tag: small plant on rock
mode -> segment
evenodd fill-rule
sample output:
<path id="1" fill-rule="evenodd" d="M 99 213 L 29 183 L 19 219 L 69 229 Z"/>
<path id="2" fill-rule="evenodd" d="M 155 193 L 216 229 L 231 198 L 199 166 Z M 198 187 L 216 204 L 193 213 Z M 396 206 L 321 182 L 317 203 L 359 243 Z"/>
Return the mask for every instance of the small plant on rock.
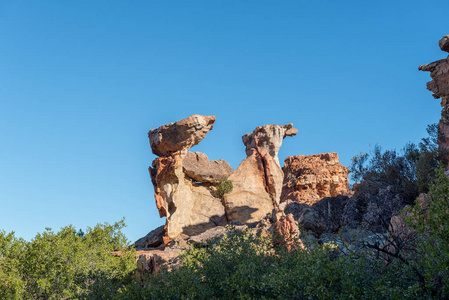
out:
<path id="1" fill-rule="evenodd" d="M 216 186 L 216 191 L 218 195 L 220 198 L 224 196 L 223 195 L 232 191 L 233 190 L 233 186 L 232 181 L 225 179 L 220 179 L 214 183 L 215 188 Z"/>

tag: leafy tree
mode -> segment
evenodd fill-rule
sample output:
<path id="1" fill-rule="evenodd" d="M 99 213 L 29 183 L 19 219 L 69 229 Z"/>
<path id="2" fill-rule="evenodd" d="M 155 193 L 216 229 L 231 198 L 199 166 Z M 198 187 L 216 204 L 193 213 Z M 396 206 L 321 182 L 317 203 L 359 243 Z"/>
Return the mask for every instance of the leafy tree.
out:
<path id="1" fill-rule="evenodd" d="M 428 206 L 417 203 L 412 210 L 412 214 L 408 219 L 409 226 L 417 231 L 418 237 L 416 261 L 415 260 L 416 268 L 420 270 L 423 278 L 422 293 L 426 292 L 434 297 L 445 298 L 449 298 L 449 179 L 444 173 L 444 168 L 440 167 L 437 172 L 438 175 L 430 190 L 428 199 Z"/>
<path id="2" fill-rule="evenodd" d="M 135 251 L 128 246 L 128 242 L 120 230 L 125 226 L 123 220 L 111 225 L 107 223 L 97 225 L 93 228 L 88 228 L 85 234 L 81 231 L 77 232 L 73 226 L 66 226 L 56 233 L 48 228 L 42 233 L 37 234 L 35 238 L 30 242 L 15 238 L 13 233 L 6 234 L 3 230 L 0 234 L 0 248 L 2 258 L 0 262 L 0 299 L 63 299 L 86 298 L 111 298 L 117 289 L 131 280 L 130 274 L 135 268 Z M 121 255 L 113 256 L 112 251 L 121 251 Z"/>
<path id="3" fill-rule="evenodd" d="M 396 215 L 406 205 L 413 205 L 418 194 L 428 192 L 431 182 L 436 178 L 435 167 L 447 164 L 447 151 L 438 147 L 438 126 L 434 124 L 427 127 L 429 137 L 425 138 L 417 145 L 409 143 L 399 152 L 395 150 L 388 150 L 384 151 L 377 144 L 369 154 L 361 153 L 352 158 L 351 177 L 356 181 L 360 181 L 356 187 L 354 207 L 358 213 L 353 213 L 357 220 L 349 222 L 366 224 L 370 229 L 387 230 L 391 215 Z"/>

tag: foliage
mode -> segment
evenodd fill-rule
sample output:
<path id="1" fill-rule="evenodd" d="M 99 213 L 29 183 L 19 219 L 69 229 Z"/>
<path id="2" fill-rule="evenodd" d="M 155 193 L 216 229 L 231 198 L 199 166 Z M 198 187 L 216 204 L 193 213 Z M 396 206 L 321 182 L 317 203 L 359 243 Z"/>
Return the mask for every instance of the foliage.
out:
<path id="1" fill-rule="evenodd" d="M 223 195 L 232 191 L 233 190 L 233 186 L 232 181 L 224 179 L 222 179 L 215 182 L 214 185 L 216 188 L 217 193 L 220 198 L 224 196 Z"/>
<path id="2" fill-rule="evenodd" d="M 422 291 L 436 297 L 449 298 L 449 180 L 444 173 L 444 169 L 440 167 L 437 172 L 438 176 L 431 188 L 429 193 L 428 206 L 417 203 L 411 211 L 412 215 L 408 219 L 409 226 L 417 231 L 418 235 L 417 251 L 418 253 L 414 262 L 422 277 Z"/>
<path id="3" fill-rule="evenodd" d="M 293 240 L 296 250 L 288 251 L 282 247 L 274 247 L 271 238 L 258 236 L 249 230 L 240 231 L 232 230 L 220 241 L 211 241 L 209 247 L 195 248 L 186 252 L 183 256 L 182 265 L 177 269 L 154 276 L 142 284 L 131 284 L 124 287 L 115 295 L 115 299 L 418 299 L 449 299 L 449 181 L 440 167 L 436 179 L 429 192 L 430 201 L 427 207 L 417 203 L 411 210 L 405 210 L 403 216 L 410 227 L 403 228 L 404 232 L 390 231 L 379 235 L 380 239 L 364 248 L 356 250 L 345 244 L 341 245 L 332 242 L 322 245 L 315 243 L 308 244 L 306 249 L 301 249 L 299 241 Z"/>
<path id="4" fill-rule="evenodd" d="M 0 232 L 0 249 L 2 258 L 0 262 L 0 299 L 62 299 L 85 298 L 110 298 L 116 290 L 131 279 L 129 273 L 135 269 L 135 251 L 128 247 L 128 242 L 121 230 L 125 225 L 123 220 L 112 225 L 106 223 L 97 225 L 93 228 L 88 228 L 85 234 L 81 231 L 76 232 L 74 226 L 66 226 L 56 233 L 48 228 L 42 233 L 37 234 L 35 238 L 30 242 L 15 238 L 13 233 Z M 112 251 L 121 251 L 121 256 L 112 256 Z"/>
<path id="5" fill-rule="evenodd" d="M 353 179 L 359 182 L 356 186 L 351 208 L 351 226 L 367 226 L 371 229 L 386 231 L 391 216 L 396 215 L 406 205 L 413 205 L 418 194 L 428 192 L 431 183 L 436 177 L 435 169 L 440 165 L 447 165 L 447 151 L 438 147 L 438 126 L 434 124 L 427 127 L 428 135 L 417 145 L 410 143 L 405 146 L 402 151 L 390 150 L 383 151 L 377 144 L 369 154 L 361 153 L 353 158 L 350 170 Z"/>
<path id="6" fill-rule="evenodd" d="M 294 240 L 297 246 L 295 251 L 287 251 L 284 247 L 272 248 L 272 241 L 267 237 L 256 236 L 249 230 L 241 231 L 231 231 L 214 247 L 197 248 L 187 251 L 183 258 L 183 263 L 178 269 L 155 276 L 148 280 L 143 289 L 138 285 L 128 286 L 121 290 L 116 299 L 316 299 L 332 299 L 337 298 L 346 299 L 371 298 L 375 297 L 373 279 L 367 271 L 369 267 L 365 259 L 361 258 L 353 260 L 352 256 L 336 256 L 333 247 L 315 245 L 315 250 L 301 250 L 299 242 Z"/>
<path id="7" fill-rule="evenodd" d="M 422 139 L 418 146 L 412 143 L 407 144 L 400 153 L 395 150 L 382 151 L 381 147 L 376 145 L 370 154 L 362 153 L 353 157 L 352 164 L 350 169 L 353 180 L 361 182 L 358 188 L 359 196 L 364 197 L 375 194 L 387 187 L 393 188 L 392 193 L 399 194 L 407 204 L 412 204 L 418 195 L 428 191 L 432 181 L 436 178 L 435 168 L 440 164 L 447 165 L 447 152 L 443 149 L 439 149 L 438 144 L 438 127 L 435 123 L 427 127 L 428 137 Z"/>

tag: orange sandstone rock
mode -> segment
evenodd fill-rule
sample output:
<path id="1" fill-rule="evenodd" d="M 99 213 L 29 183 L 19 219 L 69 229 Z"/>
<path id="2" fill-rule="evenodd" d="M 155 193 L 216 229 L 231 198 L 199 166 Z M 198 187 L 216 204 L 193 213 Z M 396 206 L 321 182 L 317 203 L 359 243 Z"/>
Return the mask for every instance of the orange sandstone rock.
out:
<path id="1" fill-rule="evenodd" d="M 281 197 L 282 201 L 290 200 L 311 205 L 326 197 L 335 197 L 339 195 L 346 195 L 350 193 L 348 176 L 349 174 L 349 168 L 345 167 L 338 162 L 338 153 L 323 153 L 314 155 L 301 155 L 286 157 L 284 164 L 284 182 Z"/>

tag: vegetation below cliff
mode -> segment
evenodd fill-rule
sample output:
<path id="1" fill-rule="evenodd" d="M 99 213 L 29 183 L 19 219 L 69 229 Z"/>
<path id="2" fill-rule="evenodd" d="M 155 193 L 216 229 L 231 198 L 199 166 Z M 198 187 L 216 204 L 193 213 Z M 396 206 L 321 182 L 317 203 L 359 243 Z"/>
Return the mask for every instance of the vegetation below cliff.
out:
<path id="1" fill-rule="evenodd" d="M 446 299 L 449 295 L 449 216 L 447 210 L 449 206 L 449 181 L 440 168 L 437 179 L 429 192 L 429 206 L 424 207 L 418 203 L 408 211 L 408 217 L 405 217 L 407 226 L 398 231 L 392 229 L 382 236 L 381 242 L 368 244 L 357 250 L 353 250 L 345 243 L 331 241 L 323 244 L 311 241 L 304 250 L 300 240 L 294 240 L 290 251 L 281 245 L 273 248 L 271 239 L 252 235 L 250 231 L 232 231 L 218 244 L 190 250 L 183 255 L 181 266 L 170 272 L 163 272 L 144 281 L 128 285 L 117 295 L 117 299 L 290 299 L 403 299 L 426 298 Z"/>
<path id="2" fill-rule="evenodd" d="M 4 232 L 0 234 L 1 255 L 0 284 L 0 298 L 5 299 L 212 299 L 216 298 L 233 299 L 347 299 L 374 298 L 403 299 L 420 297 L 449 298 L 449 213 L 449 181 L 440 168 L 437 178 L 428 195 L 430 201 L 426 207 L 418 203 L 407 211 L 404 219 L 407 225 L 400 231 L 392 229 L 382 236 L 382 243 L 367 244 L 356 251 L 341 241 L 332 241 L 322 244 L 310 239 L 303 248 L 301 240 L 292 240 L 288 247 L 280 245 L 274 246 L 271 238 L 253 235 L 250 231 L 231 230 L 221 241 L 211 241 L 208 247 L 193 248 L 182 255 L 180 266 L 170 271 L 163 271 L 156 275 L 137 280 L 134 274 L 135 264 L 135 252 L 127 246 L 127 242 L 120 230 L 124 225 L 123 221 L 113 225 L 103 224 L 87 230 L 86 234 L 76 231 L 70 226 L 63 228 L 57 233 L 47 230 L 28 243 Z M 112 255 L 112 250 L 122 250 L 120 257 Z"/>

